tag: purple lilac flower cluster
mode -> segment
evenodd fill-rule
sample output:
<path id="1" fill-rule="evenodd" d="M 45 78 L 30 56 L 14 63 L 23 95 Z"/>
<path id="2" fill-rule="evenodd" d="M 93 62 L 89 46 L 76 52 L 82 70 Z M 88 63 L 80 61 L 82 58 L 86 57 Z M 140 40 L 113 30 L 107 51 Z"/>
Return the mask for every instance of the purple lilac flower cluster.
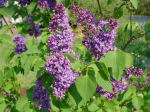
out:
<path id="1" fill-rule="evenodd" d="M 0 7 L 4 6 L 4 4 L 8 1 L 6 0 L 0 0 Z"/>
<path id="2" fill-rule="evenodd" d="M 56 4 L 56 0 L 38 0 L 38 6 L 42 8 L 47 8 L 54 9 Z M 18 0 L 18 2 L 21 6 L 25 6 L 30 4 L 33 0 Z"/>
<path id="3" fill-rule="evenodd" d="M 21 6 L 25 6 L 31 3 L 33 0 L 18 0 L 18 2 Z"/>
<path id="4" fill-rule="evenodd" d="M 50 74 L 55 77 L 55 79 L 53 83 L 53 87 L 54 87 L 53 93 L 56 97 L 60 99 L 64 97 L 66 95 L 64 95 L 66 91 L 71 85 L 75 83 L 76 78 L 78 77 L 78 73 L 73 73 L 72 69 L 70 67 L 70 61 L 62 55 L 60 54 L 56 54 L 56 56 L 49 58 L 47 60 L 45 64 L 45 70 Z"/>
<path id="5" fill-rule="evenodd" d="M 16 49 L 15 47 L 14 52 L 16 54 L 20 54 L 25 51 L 27 50 L 26 45 L 26 41 L 24 37 L 19 34 L 18 33 L 15 37 L 14 35 L 13 41 L 16 45 Z"/>
<path id="6" fill-rule="evenodd" d="M 125 77 L 128 78 L 132 77 L 133 74 L 135 76 L 138 77 L 142 76 L 143 72 L 142 69 L 134 67 L 133 65 L 132 67 L 128 68 L 126 68 L 126 73 Z"/>
<path id="7" fill-rule="evenodd" d="M 42 8 L 47 8 L 54 9 L 56 4 L 56 0 L 38 0 L 38 6 L 40 6 Z"/>
<path id="8" fill-rule="evenodd" d="M 48 89 L 42 89 L 42 82 L 41 84 L 42 78 L 42 74 L 35 83 L 35 87 L 33 91 L 33 102 L 37 103 L 38 105 L 38 109 L 41 110 L 41 109 L 44 110 L 49 110 L 50 108 L 50 101 L 48 95 Z"/>
<path id="9" fill-rule="evenodd" d="M 118 82 L 114 79 L 111 77 L 111 82 L 112 88 L 114 93 L 108 92 L 102 88 L 102 87 L 98 85 L 96 92 L 99 93 L 99 96 L 103 95 L 106 99 L 111 100 L 118 97 L 118 93 L 117 95 L 118 92 L 122 92 L 126 90 L 128 86 L 129 85 L 125 82 L 125 78 L 123 78 Z"/>
<path id="10" fill-rule="evenodd" d="M 118 93 L 117 95 L 118 92 L 122 92 L 126 90 L 129 86 L 130 84 L 128 83 L 127 82 L 127 78 L 128 80 L 131 76 L 132 78 L 132 74 L 133 72 L 133 76 L 138 77 L 141 76 L 142 76 L 143 72 L 142 69 L 137 68 L 133 66 L 129 68 L 126 68 L 126 72 L 125 77 L 124 75 L 118 83 L 112 76 L 111 79 L 111 83 L 113 91 L 113 93 L 108 92 L 104 90 L 101 86 L 98 85 L 96 92 L 99 93 L 99 96 L 103 95 L 103 96 L 109 100 L 111 100 L 118 97 Z M 136 86 L 138 86 L 138 83 L 136 82 L 132 83 L 131 82 L 131 85 Z"/>
<path id="11" fill-rule="evenodd" d="M 75 15 L 76 15 L 77 19 L 77 24 L 79 25 L 83 25 L 87 24 L 94 23 L 94 17 L 89 10 L 83 10 L 85 9 L 78 7 L 80 6 L 70 5 L 69 4 L 69 8 L 72 14 Z"/>
<path id="12" fill-rule="evenodd" d="M 31 27 L 32 28 L 28 30 L 29 35 L 33 36 L 34 34 L 35 38 L 36 38 L 41 35 L 41 32 L 39 26 L 40 24 L 39 23 L 37 24 L 34 23 L 31 16 L 27 16 L 26 19 L 26 21 Z"/>
<path id="13" fill-rule="evenodd" d="M 76 54 L 70 49 L 72 48 L 72 44 L 71 44 L 73 40 L 74 36 L 75 35 L 71 32 L 71 28 L 68 21 L 69 21 L 67 15 L 65 11 L 65 8 L 63 4 L 61 3 L 55 6 L 57 7 L 52 11 L 55 13 L 52 18 L 52 22 L 50 22 L 49 27 L 49 31 L 54 31 L 55 33 L 56 34 L 51 34 L 49 37 L 48 42 L 48 46 L 51 50 L 51 53 L 50 51 L 49 55 L 59 53 L 71 53 Z"/>
<path id="14" fill-rule="evenodd" d="M 116 33 L 116 29 L 118 25 L 118 24 L 114 19 L 110 19 L 106 21 L 100 21 L 98 24 L 98 25 L 94 22 L 94 18 L 88 10 L 84 10 L 78 6 L 70 5 L 69 8 L 72 14 L 76 16 L 77 18 L 77 24 L 80 25 L 84 26 L 83 30 L 82 31 L 84 35 L 84 38 L 82 42 L 87 48 L 91 53 L 96 60 L 98 60 L 103 56 L 109 51 L 112 50 L 116 50 L 116 46 L 115 48 L 113 45 L 115 39 Z"/>

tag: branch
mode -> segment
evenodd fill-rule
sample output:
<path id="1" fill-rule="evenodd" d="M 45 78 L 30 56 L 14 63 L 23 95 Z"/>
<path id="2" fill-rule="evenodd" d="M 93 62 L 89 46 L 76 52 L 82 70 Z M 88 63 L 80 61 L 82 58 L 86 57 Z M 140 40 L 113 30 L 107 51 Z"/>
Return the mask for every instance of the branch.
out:
<path id="1" fill-rule="evenodd" d="M 132 30 L 133 18 L 133 5 L 131 4 L 130 17 L 130 38 L 132 38 Z"/>
<path id="2" fill-rule="evenodd" d="M 131 5 L 130 9 L 131 7 L 130 12 L 130 38 L 125 45 L 122 50 L 125 50 L 130 43 L 134 40 L 134 37 L 132 35 L 132 29 L 133 17 L 133 7 L 131 3 Z"/>
<path id="3" fill-rule="evenodd" d="M 144 36 L 145 34 L 146 33 L 143 34 L 138 37 L 133 36 L 130 38 L 122 49 L 123 50 L 125 50 L 130 43 L 134 40 L 138 39 Z"/>
<path id="4" fill-rule="evenodd" d="M 7 26 L 9 26 L 4 16 L 2 16 L 3 19 Z M 9 28 L 12 34 L 13 34 L 13 32 L 11 28 Z"/>
<path id="5" fill-rule="evenodd" d="M 103 15 L 101 5 L 99 0 L 97 0 L 97 1 L 99 8 L 101 17 L 103 17 Z"/>

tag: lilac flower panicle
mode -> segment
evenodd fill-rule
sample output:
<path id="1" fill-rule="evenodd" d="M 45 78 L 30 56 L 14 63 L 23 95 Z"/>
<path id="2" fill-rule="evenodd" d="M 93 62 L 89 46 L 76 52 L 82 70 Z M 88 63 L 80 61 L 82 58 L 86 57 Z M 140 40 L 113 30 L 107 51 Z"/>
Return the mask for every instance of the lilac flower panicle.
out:
<path id="1" fill-rule="evenodd" d="M 128 83 L 127 84 L 127 80 L 131 78 L 132 76 L 136 76 L 137 77 L 142 76 L 143 72 L 142 69 L 137 68 L 133 66 L 129 68 L 126 68 L 126 72 L 125 77 L 124 75 L 118 83 L 111 75 L 111 83 L 113 91 L 113 93 L 108 92 L 104 90 L 101 86 L 98 85 L 96 92 L 100 95 L 98 96 L 104 95 L 104 97 L 105 97 L 109 100 L 111 100 L 118 97 L 118 94 L 116 93 L 126 91 L 129 86 L 129 85 L 138 86 L 139 84 L 138 82 L 130 83 L 132 84 Z"/>
<path id="2" fill-rule="evenodd" d="M 38 5 L 42 8 L 47 8 L 54 9 L 56 4 L 56 0 L 38 0 Z"/>
<path id="3" fill-rule="evenodd" d="M 125 77 L 128 78 L 132 77 L 132 75 L 138 77 L 142 76 L 143 74 L 143 73 L 142 69 L 134 67 L 133 65 L 132 67 L 128 68 L 126 68 L 125 72 L 126 70 L 126 74 Z"/>
<path id="4" fill-rule="evenodd" d="M 116 33 L 116 29 L 118 25 L 118 24 L 114 19 L 110 19 L 106 21 L 100 21 L 97 25 L 94 21 L 94 18 L 91 13 L 91 12 L 87 10 L 83 10 L 83 9 L 77 6 L 71 5 L 70 4 L 69 8 L 72 14 L 76 16 L 77 20 L 77 24 L 85 27 L 83 29 L 82 31 L 84 35 L 84 38 L 82 42 L 87 48 L 91 53 L 96 60 L 98 60 L 105 55 L 108 51 L 112 50 L 116 50 L 117 48 L 113 46 L 113 44 L 115 40 Z"/>
<path id="5" fill-rule="evenodd" d="M 85 9 L 78 7 L 80 6 L 70 5 L 69 4 L 69 8 L 72 14 L 76 15 L 77 19 L 77 24 L 80 25 L 84 25 L 88 23 L 89 23 L 89 24 L 94 22 L 94 17 L 89 10 L 83 10 Z"/>
<path id="6" fill-rule="evenodd" d="M 27 16 L 26 19 L 26 23 L 31 25 L 34 24 L 31 16 Z"/>
<path id="7" fill-rule="evenodd" d="M 21 53 L 26 51 L 27 49 L 25 43 L 26 45 L 26 41 L 24 37 L 19 34 L 18 33 L 15 37 L 14 35 L 13 41 L 16 45 L 16 49 L 15 47 L 14 52 L 16 54 L 21 54 Z"/>
<path id="8" fill-rule="evenodd" d="M 70 67 L 70 61 L 62 55 L 60 54 L 56 54 L 56 56 L 52 57 L 47 59 L 45 65 L 45 70 L 50 74 L 53 76 L 54 76 L 55 80 L 54 79 L 53 86 L 54 88 L 53 93 L 56 97 L 60 99 L 64 97 L 66 95 L 64 95 L 66 91 L 71 85 L 75 83 L 76 78 L 78 77 L 78 73 L 73 73 L 72 69 Z"/>
<path id="9" fill-rule="evenodd" d="M 18 0 L 18 2 L 21 6 L 25 6 L 30 4 L 33 0 Z"/>
<path id="10" fill-rule="evenodd" d="M 50 48 L 51 52 L 48 54 L 50 55 L 58 53 L 71 53 L 76 54 L 71 50 L 72 46 L 72 42 L 74 37 L 74 35 L 71 31 L 70 24 L 69 26 L 69 21 L 67 15 L 65 11 L 65 8 L 63 4 L 61 3 L 55 6 L 57 7 L 53 10 L 54 14 L 52 18 L 52 22 L 49 23 L 49 31 L 53 31 L 57 33 L 53 34 L 52 33 L 49 37 L 48 42 L 48 47 Z"/>
<path id="11" fill-rule="evenodd" d="M 27 16 L 26 19 L 26 23 L 30 25 L 31 27 L 32 28 L 28 30 L 29 35 L 33 36 L 33 34 L 36 38 L 41 35 L 40 26 L 39 28 L 40 23 L 36 24 L 34 23 L 31 16 Z"/>
<path id="12" fill-rule="evenodd" d="M 106 99 L 110 100 L 114 99 L 118 97 L 118 92 L 122 92 L 126 90 L 128 87 L 129 86 L 126 82 L 124 77 L 118 82 L 114 79 L 111 77 L 111 86 L 112 84 L 113 93 L 105 91 L 102 87 L 98 85 L 96 92 L 100 95 L 99 96 L 103 95 Z"/>
<path id="13" fill-rule="evenodd" d="M 35 83 L 35 87 L 33 91 L 33 102 L 37 103 L 38 105 L 38 109 L 41 110 L 41 109 L 44 110 L 49 110 L 50 108 L 50 101 L 48 95 L 48 89 L 42 89 L 42 84 L 41 83 L 42 77 L 41 75 Z"/>
<path id="14" fill-rule="evenodd" d="M 4 6 L 7 1 L 8 0 L 0 0 L 0 7 Z"/>

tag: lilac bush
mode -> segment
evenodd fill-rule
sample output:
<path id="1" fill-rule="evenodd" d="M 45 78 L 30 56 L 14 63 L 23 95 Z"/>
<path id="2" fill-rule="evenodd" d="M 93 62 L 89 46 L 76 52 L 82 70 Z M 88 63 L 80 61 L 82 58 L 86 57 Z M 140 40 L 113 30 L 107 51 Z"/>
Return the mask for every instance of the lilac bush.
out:
<path id="1" fill-rule="evenodd" d="M 3 48 L 0 56 L 3 60 L 0 69 L 0 99 L 2 99 L 0 103 L 1 111 L 16 111 L 21 112 L 32 111 L 39 112 L 44 111 L 49 112 L 97 112 L 101 111 L 110 112 L 108 111 L 116 112 L 132 110 L 141 111 L 145 106 L 147 102 L 146 99 L 148 95 L 144 96 L 146 88 L 139 88 L 142 86 L 148 86 L 150 77 L 145 75 L 145 71 L 139 68 L 133 66 L 133 58 L 131 54 L 122 51 L 116 48 L 113 44 L 114 44 L 118 22 L 113 17 L 105 20 L 99 20 L 96 22 L 95 18 L 89 10 L 81 8 L 78 6 L 68 4 L 73 1 L 66 0 L 11 0 L 7 3 L 8 7 L 2 7 L 6 1 L 2 0 L 0 2 L 0 13 L 4 17 L 6 14 L 6 17 L 11 16 L 15 19 L 21 16 L 23 21 L 19 23 L 7 25 L 2 28 L 0 36 L 0 45 Z M 82 30 L 83 38 L 75 38 L 74 30 L 70 25 L 73 19 L 76 21 L 77 27 L 79 26 Z M 13 35 L 17 33 L 12 40 L 8 30 L 13 29 L 11 33 Z M 14 54 L 12 49 L 15 43 Z M 144 94 L 142 93 L 140 89 L 144 89 Z M 18 1 L 20 5 L 16 4 L 16 1 Z M 28 38 L 31 36 L 36 38 Z M 59 4 L 55 3 L 59 1 Z"/>

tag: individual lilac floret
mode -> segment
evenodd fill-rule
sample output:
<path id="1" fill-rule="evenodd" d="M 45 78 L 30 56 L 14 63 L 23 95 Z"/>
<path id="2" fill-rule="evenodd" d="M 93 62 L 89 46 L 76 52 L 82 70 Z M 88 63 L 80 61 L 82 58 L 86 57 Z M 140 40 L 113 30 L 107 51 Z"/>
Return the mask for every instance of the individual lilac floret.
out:
<path id="1" fill-rule="evenodd" d="M 78 77 L 78 73 L 73 73 L 72 69 L 70 67 L 70 61 L 68 60 L 69 59 L 60 54 L 56 54 L 56 56 L 52 57 L 47 59 L 45 65 L 45 70 L 50 74 L 53 76 L 54 76 L 55 80 L 54 79 L 53 86 L 54 88 L 53 93 L 56 97 L 60 99 L 64 97 L 66 95 L 64 95 L 66 91 L 71 85 L 75 83 L 76 78 Z"/>
<path id="2" fill-rule="evenodd" d="M 31 29 L 28 30 L 29 35 L 33 36 L 34 34 L 35 38 L 36 38 L 41 35 L 40 26 L 39 28 L 40 23 L 36 24 L 34 23 L 31 16 L 27 16 L 26 18 L 26 22 L 31 26 Z"/>
<path id="3" fill-rule="evenodd" d="M 18 2 L 21 6 L 25 6 L 30 4 L 33 0 L 18 0 Z"/>
<path id="4" fill-rule="evenodd" d="M 6 0 L 0 0 L 0 7 L 4 6 L 4 4 L 8 1 Z"/>
<path id="5" fill-rule="evenodd" d="M 55 33 L 56 34 L 52 34 L 49 36 L 48 43 L 48 47 L 50 48 L 51 52 L 48 54 L 50 55 L 58 53 L 73 53 L 72 49 L 71 51 L 72 46 L 72 42 L 74 37 L 74 35 L 71 31 L 70 24 L 69 26 L 69 21 L 67 15 L 65 11 L 65 8 L 63 4 L 61 3 L 55 6 L 57 7 L 53 10 L 54 14 L 52 18 L 52 22 L 49 23 L 49 31 L 54 31 Z"/>
<path id="6" fill-rule="evenodd" d="M 48 95 L 48 89 L 42 89 L 42 84 L 41 83 L 42 77 L 41 75 L 35 83 L 35 87 L 33 91 L 33 102 L 37 103 L 38 105 L 38 109 L 41 110 L 41 109 L 44 110 L 49 110 L 50 108 L 50 101 Z"/>
<path id="7" fill-rule="evenodd" d="M 24 37 L 19 34 L 18 33 L 15 37 L 14 35 L 13 41 L 16 45 L 16 49 L 15 47 L 14 52 L 16 54 L 20 54 L 25 51 L 27 50 L 26 45 L 26 41 Z"/>
<path id="8" fill-rule="evenodd" d="M 54 9 L 56 4 L 56 0 L 38 0 L 38 5 L 42 8 L 47 8 Z"/>
<path id="9" fill-rule="evenodd" d="M 84 38 L 82 42 L 87 48 L 91 53 L 93 57 L 97 60 L 98 60 L 105 55 L 108 51 L 115 50 L 116 50 L 116 47 L 113 46 L 113 44 L 115 40 L 116 33 L 116 29 L 118 24 L 114 19 L 110 19 L 106 21 L 101 21 L 97 24 L 94 22 L 94 18 L 88 10 L 84 10 L 78 6 L 70 5 L 69 8 L 72 14 L 76 16 L 77 20 L 77 24 L 83 26 L 83 30 L 82 31 L 84 35 Z"/>

